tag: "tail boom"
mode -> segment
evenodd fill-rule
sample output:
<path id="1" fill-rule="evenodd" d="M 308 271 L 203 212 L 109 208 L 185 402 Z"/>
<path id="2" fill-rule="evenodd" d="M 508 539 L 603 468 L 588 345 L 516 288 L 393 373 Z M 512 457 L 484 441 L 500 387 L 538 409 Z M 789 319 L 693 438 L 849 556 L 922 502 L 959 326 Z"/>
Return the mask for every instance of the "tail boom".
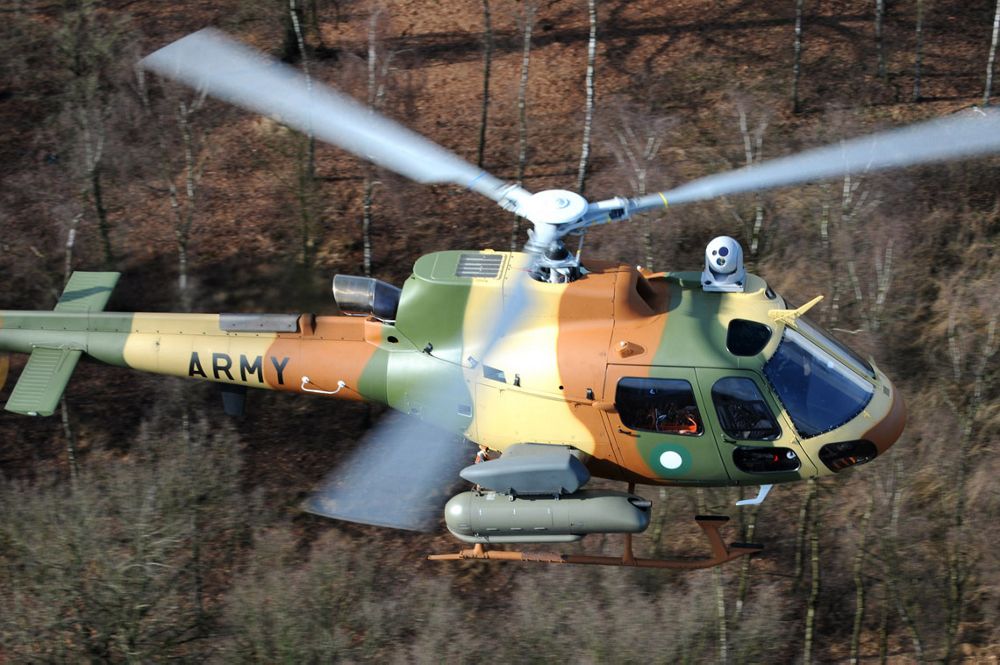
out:
<path id="1" fill-rule="evenodd" d="M 382 324 L 355 317 L 300 315 L 164 314 L 93 312 L 42 312 L 0 311 L 0 351 L 32 353 L 39 349 L 83 353 L 105 363 L 148 372 L 258 388 L 334 395 L 339 398 L 385 401 L 387 359 L 382 348 Z"/>

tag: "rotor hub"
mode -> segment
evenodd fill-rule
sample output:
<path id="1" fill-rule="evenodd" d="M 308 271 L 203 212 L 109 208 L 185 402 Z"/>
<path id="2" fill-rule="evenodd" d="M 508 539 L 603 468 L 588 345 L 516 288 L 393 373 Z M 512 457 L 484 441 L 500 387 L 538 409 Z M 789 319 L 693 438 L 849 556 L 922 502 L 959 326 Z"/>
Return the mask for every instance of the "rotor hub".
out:
<path id="1" fill-rule="evenodd" d="M 557 226 L 579 220 L 587 211 L 588 203 L 585 198 L 574 192 L 556 189 L 542 191 L 531 195 L 523 205 L 524 216 L 537 225 L 545 224 Z"/>

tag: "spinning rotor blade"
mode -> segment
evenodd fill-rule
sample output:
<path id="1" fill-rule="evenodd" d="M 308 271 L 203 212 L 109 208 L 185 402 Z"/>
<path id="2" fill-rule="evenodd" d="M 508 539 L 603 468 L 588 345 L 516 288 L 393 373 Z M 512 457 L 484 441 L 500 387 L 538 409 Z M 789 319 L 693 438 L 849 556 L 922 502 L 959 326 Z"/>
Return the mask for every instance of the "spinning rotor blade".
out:
<path id="1" fill-rule="evenodd" d="M 458 483 L 463 483 L 458 472 L 473 463 L 476 447 L 463 438 L 461 430 L 468 426 L 473 404 L 462 367 L 431 355 L 422 355 L 421 360 L 426 366 L 418 395 L 414 395 L 416 416 L 395 412 L 388 413 L 365 435 L 351 458 L 332 472 L 304 506 L 306 511 L 322 516 L 372 525 L 419 531 L 432 531 L 440 523 L 444 506 Z M 476 369 L 488 360 L 492 351 L 523 317 L 531 305 L 529 271 L 535 268 L 536 258 L 524 269 L 520 269 L 509 278 L 502 312 L 485 333 L 482 345 L 462 349 L 462 358 L 474 355 Z M 469 408 L 464 417 L 459 416 L 464 405 Z"/>
<path id="2" fill-rule="evenodd" d="M 347 461 L 331 472 L 321 486 L 307 499 L 304 508 L 307 512 L 331 518 L 372 525 L 416 531 L 432 531 L 439 525 L 445 503 L 452 497 L 452 488 L 460 481 L 459 472 L 472 461 L 476 449 L 454 433 L 444 431 L 399 412 L 390 412 L 358 442 L 358 447 Z"/>
<path id="3" fill-rule="evenodd" d="M 495 201 L 506 209 L 515 211 L 531 194 L 516 185 L 508 184 L 465 161 L 444 148 L 361 105 L 353 99 L 303 75 L 296 70 L 249 48 L 212 29 L 205 29 L 182 38 L 148 56 L 139 63 L 145 68 L 198 89 L 203 89 L 213 96 L 264 115 L 276 116 L 279 121 L 341 148 L 355 155 L 421 183 L 453 183 L 476 191 Z"/>
<path id="4" fill-rule="evenodd" d="M 856 174 L 1000 152 L 1000 112 L 977 109 L 969 113 L 937 119 L 902 128 L 879 133 L 773 160 L 760 165 L 701 178 L 671 190 L 642 197 L 636 200 L 632 212 L 714 198 L 729 194 L 760 190 L 835 177 L 852 173 Z"/>

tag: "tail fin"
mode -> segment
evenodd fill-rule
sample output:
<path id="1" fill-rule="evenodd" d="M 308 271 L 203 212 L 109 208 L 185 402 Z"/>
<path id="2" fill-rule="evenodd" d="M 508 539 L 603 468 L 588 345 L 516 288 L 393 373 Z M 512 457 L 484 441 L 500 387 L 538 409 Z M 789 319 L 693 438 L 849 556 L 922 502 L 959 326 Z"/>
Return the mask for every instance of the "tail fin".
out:
<path id="1" fill-rule="evenodd" d="M 68 345 L 50 346 L 35 346 L 5 407 L 9 411 L 30 415 L 51 415 L 55 410 L 83 350 Z M 112 272 L 73 272 L 54 310 L 64 312 L 102 311 L 120 275 Z M 0 373 L 5 376 L 7 367 L 3 367 Z"/>

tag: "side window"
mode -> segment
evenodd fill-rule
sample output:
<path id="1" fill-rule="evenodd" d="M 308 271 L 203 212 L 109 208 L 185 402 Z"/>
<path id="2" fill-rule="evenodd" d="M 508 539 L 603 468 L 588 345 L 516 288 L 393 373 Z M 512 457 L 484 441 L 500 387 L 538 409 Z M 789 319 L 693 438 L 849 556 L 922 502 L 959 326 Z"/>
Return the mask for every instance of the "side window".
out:
<path id="1" fill-rule="evenodd" d="M 773 440 L 779 437 L 781 433 L 780 429 L 757 386 L 751 379 L 739 377 L 727 377 L 717 381 L 712 388 L 712 397 L 722 428 L 727 435 L 738 440 Z"/>
<path id="2" fill-rule="evenodd" d="M 697 436 L 703 433 L 703 425 L 691 385 L 687 380 L 648 378 L 624 378 L 619 381 L 616 392 L 616 406 L 623 424 L 632 429 L 678 435 Z"/>
<path id="3" fill-rule="evenodd" d="M 735 356 L 753 356 L 759 354 L 771 339 L 772 331 L 768 326 L 752 321 L 740 319 L 733 319 L 728 326 L 726 343 L 729 351 Z"/>

